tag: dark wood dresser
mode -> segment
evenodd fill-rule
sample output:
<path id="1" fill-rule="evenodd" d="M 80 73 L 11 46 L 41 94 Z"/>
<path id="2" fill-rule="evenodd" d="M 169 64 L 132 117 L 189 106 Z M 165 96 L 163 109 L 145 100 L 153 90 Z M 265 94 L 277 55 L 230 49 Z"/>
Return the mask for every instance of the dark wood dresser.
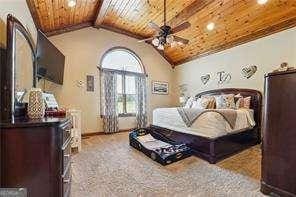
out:
<path id="1" fill-rule="evenodd" d="M 296 98 L 296 71 L 286 71 L 288 72 L 275 73 L 271 73 L 265 76 L 265 104 L 263 128 L 262 164 L 262 170 L 261 191 L 265 194 L 274 194 L 278 196 L 296 197 L 296 104 L 295 106 Z"/>
<path id="2" fill-rule="evenodd" d="M 70 130 L 71 124 L 68 118 L 47 118 L 40 120 L 30 120 L 26 119 L 16 120 L 12 122 L 0 123 L 1 129 L 1 187 L 9 188 L 14 187 L 20 187 L 27 188 L 28 197 L 65 197 L 70 196 L 71 180 L 71 137 Z"/>

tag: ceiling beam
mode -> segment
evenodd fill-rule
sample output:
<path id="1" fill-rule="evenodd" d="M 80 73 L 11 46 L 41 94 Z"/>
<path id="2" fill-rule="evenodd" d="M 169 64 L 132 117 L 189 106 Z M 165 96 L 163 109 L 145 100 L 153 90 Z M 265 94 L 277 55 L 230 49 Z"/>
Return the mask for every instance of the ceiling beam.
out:
<path id="1" fill-rule="evenodd" d="M 37 29 L 41 29 L 41 25 L 38 15 L 36 8 L 34 4 L 35 3 L 31 1 L 33 0 L 26 0 L 27 5 L 29 9 L 35 25 Z"/>
<path id="2" fill-rule="evenodd" d="M 279 23 L 257 31 L 252 33 L 253 34 L 246 35 L 228 43 L 223 44 L 215 47 L 211 49 L 204 53 L 199 54 L 186 58 L 176 62 L 173 63 L 174 67 L 199 58 L 206 56 L 225 50 L 239 45 L 244 44 L 248 42 L 253 41 L 260 38 L 271 35 L 272 34 L 291 28 L 296 27 L 296 17 L 295 17 L 291 19 L 290 20 Z"/>
<path id="3" fill-rule="evenodd" d="M 86 22 L 82 23 L 66 27 L 65 27 L 62 29 L 58 29 L 53 31 L 47 32 L 45 32 L 46 36 L 48 36 L 48 37 L 57 35 L 65 33 L 72 31 L 78 30 L 84 28 L 93 26 L 93 23 L 91 22 Z"/>
<path id="4" fill-rule="evenodd" d="M 116 27 L 103 24 L 102 24 L 98 26 L 96 26 L 94 27 L 98 29 L 101 28 L 117 33 L 125 35 L 130 37 L 135 38 L 140 40 L 146 38 L 138 34 L 131 32 L 130 31 L 119 28 Z"/>
<path id="5" fill-rule="evenodd" d="M 179 13 L 174 17 L 167 22 L 168 25 L 172 27 L 175 27 L 180 24 L 184 22 L 189 18 L 206 7 L 208 5 L 214 2 L 214 0 L 195 0 L 195 1 L 185 8 Z"/>
<path id="6" fill-rule="evenodd" d="M 101 10 L 104 0 L 100 0 L 98 5 L 96 11 L 93 23 L 93 26 L 95 26 L 96 21 L 101 11 Z"/>
<path id="7" fill-rule="evenodd" d="M 97 14 L 97 16 L 94 22 L 94 26 L 96 27 L 100 26 L 103 22 L 105 16 L 107 12 L 109 6 L 111 2 L 111 0 L 100 0 L 102 1 L 98 11 Z"/>

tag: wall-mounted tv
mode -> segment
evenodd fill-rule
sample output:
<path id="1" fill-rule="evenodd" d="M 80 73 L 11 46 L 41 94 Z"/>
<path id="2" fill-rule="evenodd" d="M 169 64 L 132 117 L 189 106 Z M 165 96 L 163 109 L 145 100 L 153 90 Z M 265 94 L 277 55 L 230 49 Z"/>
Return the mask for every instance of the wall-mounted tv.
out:
<path id="1" fill-rule="evenodd" d="M 37 43 L 37 77 L 39 78 L 43 78 L 58 84 L 63 84 L 64 67 L 65 61 L 65 57 L 49 40 L 40 30 L 38 30 Z"/>

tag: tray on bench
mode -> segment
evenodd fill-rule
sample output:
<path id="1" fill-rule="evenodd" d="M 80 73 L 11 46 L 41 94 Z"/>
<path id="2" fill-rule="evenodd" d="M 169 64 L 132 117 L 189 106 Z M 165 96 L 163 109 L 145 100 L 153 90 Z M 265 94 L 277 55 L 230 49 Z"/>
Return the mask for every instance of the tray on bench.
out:
<path id="1" fill-rule="evenodd" d="M 187 144 L 179 144 L 169 140 L 155 134 L 156 133 L 151 133 L 150 134 L 149 129 L 140 128 L 142 129 L 136 129 L 132 131 L 129 135 L 129 139 L 130 145 L 131 146 L 142 152 L 153 160 L 157 161 L 158 162 L 163 165 L 165 165 L 181 160 L 190 156 L 191 156 L 191 152 L 190 148 L 185 145 Z"/>

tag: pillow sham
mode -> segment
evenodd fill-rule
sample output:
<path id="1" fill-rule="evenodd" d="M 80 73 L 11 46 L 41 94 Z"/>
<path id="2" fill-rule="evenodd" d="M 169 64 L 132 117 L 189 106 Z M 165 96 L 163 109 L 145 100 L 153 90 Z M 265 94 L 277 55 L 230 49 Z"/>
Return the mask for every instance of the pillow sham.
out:
<path id="1" fill-rule="evenodd" d="M 235 96 L 236 100 L 237 99 L 235 103 L 235 105 L 236 109 L 243 108 L 250 109 L 251 100 L 251 96 L 245 97 L 241 96 L 243 95 L 238 94 L 236 95 Z"/>
<path id="2" fill-rule="evenodd" d="M 250 109 L 251 100 L 251 96 L 247 97 L 245 97 L 244 100 L 244 108 Z"/>
<path id="3" fill-rule="evenodd" d="M 202 101 L 202 107 L 203 105 L 204 109 L 215 109 L 216 104 L 215 97 L 213 96 L 202 96 L 201 99 L 202 99 L 201 103 Z"/>
<path id="4" fill-rule="evenodd" d="M 199 98 L 195 101 L 193 101 L 193 103 L 191 107 L 191 108 L 204 109 L 204 107 L 203 107 L 201 102 L 202 100 L 203 99 Z"/>
<path id="5" fill-rule="evenodd" d="M 244 98 L 238 98 L 236 102 L 235 103 L 236 108 L 235 106 L 236 110 L 237 109 L 245 107 L 244 106 Z"/>
<path id="6" fill-rule="evenodd" d="M 208 103 L 207 109 L 215 109 L 216 107 L 216 102 L 215 97 L 211 97 L 209 100 L 209 105 Z"/>
<path id="7" fill-rule="evenodd" d="M 194 97 L 190 97 L 186 102 L 184 108 L 191 108 L 192 105 L 194 100 Z"/>

